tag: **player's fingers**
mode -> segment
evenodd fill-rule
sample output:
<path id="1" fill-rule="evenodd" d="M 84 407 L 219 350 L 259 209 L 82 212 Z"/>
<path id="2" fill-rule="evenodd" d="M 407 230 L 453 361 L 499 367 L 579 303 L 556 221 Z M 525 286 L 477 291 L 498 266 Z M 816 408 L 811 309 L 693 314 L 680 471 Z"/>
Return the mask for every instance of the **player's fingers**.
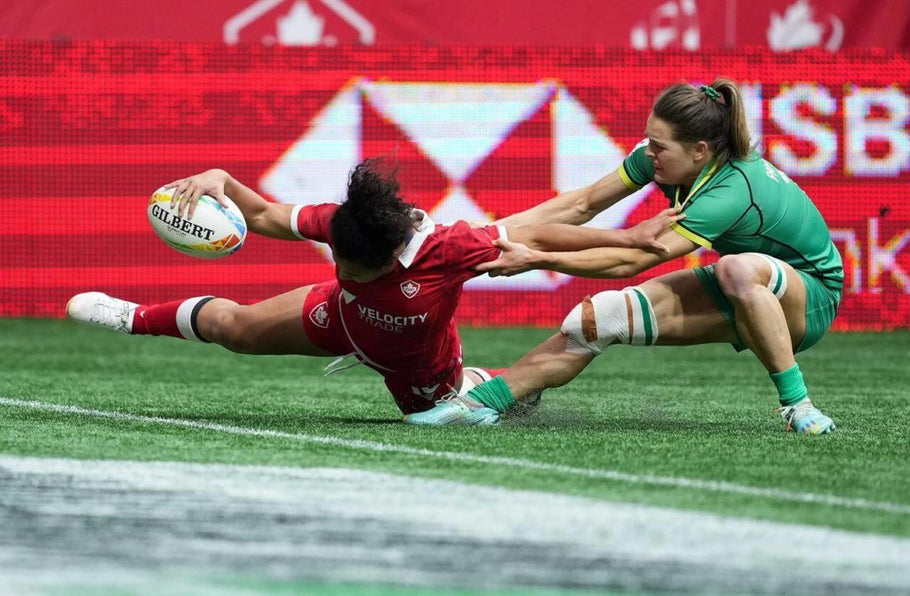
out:
<path id="1" fill-rule="evenodd" d="M 163 189 L 167 189 L 175 187 L 182 183 L 186 179 L 179 179 L 174 181 L 173 181 L 166 184 L 162 186 Z"/>
<path id="2" fill-rule="evenodd" d="M 498 272 L 501 266 L 500 262 L 499 260 L 495 260 L 480 264 L 475 267 L 475 271 L 482 273 L 490 273 L 492 276 L 494 272 Z"/>
<path id="3" fill-rule="evenodd" d="M 669 208 L 664 210 L 660 212 L 661 219 L 667 223 L 670 223 L 678 220 L 681 214 L 678 212 L 676 208 Z"/>
<path id="4" fill-rule="evenodd" d="M 494 246 L 495 246 L 503 251 L 508 251 L 514 249 L 514 244 L 511 242 L 502 238 L 498 238 L 493 241 Z"/>
<path id="5" fill-rule="evenodd" d="M 669 254 L 669 248 L 665 245 L 659 242 L 655 241 L 650 241 L 650 247 L 653 252 L 660 254 Z"/>
<path id="6" fill-rule="evenodd" d="M 171 195 L 171 201 L 170 206 L 172 210 L 179 204 L 181 197 L 185 191 L 186 187 L 188 183 L 184 180 L 179 183 L 174 189 Z"/>
<path id="7" fill-rule="evenodd" d="M 177 212 L 181 217 L 185 218 L 191 195 L 193 191 L 194 187 L 190 186 L 184 190 L 179 199 L 177 208 Z"/>
<path id="8" fill-rule="evenodd" d="M 213 194 L 213 196 L 218 203 L 223 207 L 227 209 L 229 206 L 226 197 L 222 189 L 217 189 Z"/>
<path id="9" fill-rule="evenodd" d="M 191 219 L 194 213 L 200 197 L 203 193 L 203 189 L 198 186 L 192 190 L 187 201 L 187 218 Z"/>

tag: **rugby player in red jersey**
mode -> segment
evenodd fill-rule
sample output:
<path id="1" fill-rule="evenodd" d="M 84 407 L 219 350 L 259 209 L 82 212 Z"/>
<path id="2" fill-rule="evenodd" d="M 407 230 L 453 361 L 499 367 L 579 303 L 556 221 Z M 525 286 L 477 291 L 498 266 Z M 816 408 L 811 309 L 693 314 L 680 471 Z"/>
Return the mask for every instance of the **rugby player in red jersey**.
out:
<path id="1" fill-rule="evenodd" d="M 308 206 L 271 203 L 221 170 L 211 170 L 170 183 L 180 212 L 191 218 L 197 199 L 204 193 L 222 201 L 226 193 L 239 206 L 251 231 L 273 238 L 327 242 L 336 262 L 336 280 L 302 287 L 248 306 L 222 298 L 202 296 L 158 304 L 137 304 L 92 291 L 74 296 L 67 305 L 67 315 L 78 321 L 140 335 L 163 335 L 218 344 L 232 351 L 251 354 L 350 355 L 380 373 L 401 411 L 406 414 L 427 410 L 443 397 L 463 393 L 491 376 L 481 369 L 462 369 L 462 345 L 453 318 L 465 282 L 477 274 L 473 267 L 496 259 L 501 254 L 492 241 L 501 238 L 546 250 L 577 250 L 599 246 L 635 247 L 660 252 L 666 249 L 653 239 L 679 217 L 671 209 L 629 230 L 603 230 L 558 224 L 506 228 L 495 225 L 476 227 L 462 221 L 447 226 L 434 223 L 425 213 L 401 200 L 395 174 L 382 167 L 380 160 L 366 160 L 351 171 L 345 203 Z M 495 410 L 483 407 L 473 414 L 473 424 L 496 424 L 500 417 Z"/>

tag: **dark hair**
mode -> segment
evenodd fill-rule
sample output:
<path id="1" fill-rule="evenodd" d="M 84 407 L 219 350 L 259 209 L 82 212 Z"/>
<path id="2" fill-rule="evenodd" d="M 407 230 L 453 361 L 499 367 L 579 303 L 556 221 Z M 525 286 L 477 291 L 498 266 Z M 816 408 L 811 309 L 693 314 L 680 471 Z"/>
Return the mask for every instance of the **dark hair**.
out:
<path id="1" fill-rule="evenodd" d="M 405 202 L 398 196 L 399 186 L 396 177 L 396 169 L 385 168 L 381 158 L 366 159 L 355 167 L 350 174 L 347 190 L 347 199 L 338 209 L 329 223 L 336 255 L 371 269 L 380 269 L 392 261 L 394 252 L 404 243 L 412 226 L 411 211 L 413 206 Z"/>
<path id="2" fill-rule="evenodd" d="M 718 78 L 707 88 L 698 88 L 689 84 L 677 84 L 666 89 L 657 97 L 652 110 L 654 115 L 670 125 L 674 129 L 675 140 L 684 143 L 696 143 L 704 140 L 714 152 L 716 161 L 721 166 L 730 161 L 748 158 L 752 149 L 742 95 L 736 83 L 728 79 Z"/>

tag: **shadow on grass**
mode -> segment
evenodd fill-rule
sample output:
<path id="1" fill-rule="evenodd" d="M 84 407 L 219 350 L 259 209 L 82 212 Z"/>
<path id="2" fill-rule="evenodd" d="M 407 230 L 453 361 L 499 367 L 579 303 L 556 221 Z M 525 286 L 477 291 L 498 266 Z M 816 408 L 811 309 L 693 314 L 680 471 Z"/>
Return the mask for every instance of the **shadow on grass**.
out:
<path id="1" fill-rule="evenodd" d="M 595 416 L 589 412 L 573 409 L 547 408 L 546 412 L 538 410 L 523 414 L 504 417 L 501 428 L 525 431 L 546 431 L 583 430 L 608 433 L 639 432 L 698 433 L 731 434 L 731 421 L 709 421 L 672 417 L 661 411 L 643 411 L 640 416 L 604 417 L 602 412 Z M 313 434 L 323 434 L 333 427 L 362 428 L 397 425 L 406 426 L 400 416 L 359 416 L 355 414 L 315 414 L 311 412 L 302 412 L 298 415 L 290 414 L 254 414 L 246 413 L 234 415 L 188 416 L 186 412 L 177 411 L 167 412 L 156 411 L 152 416 L 193 421 L 202 424 L 214 424 L 242 428 L 290 433 Z M 768 429 L 765 421 L 756 419 L 742 419 L 736 421 L 736 434 L 766 434 Z M 428 433 L 434 428 L 427 428 Z"/>

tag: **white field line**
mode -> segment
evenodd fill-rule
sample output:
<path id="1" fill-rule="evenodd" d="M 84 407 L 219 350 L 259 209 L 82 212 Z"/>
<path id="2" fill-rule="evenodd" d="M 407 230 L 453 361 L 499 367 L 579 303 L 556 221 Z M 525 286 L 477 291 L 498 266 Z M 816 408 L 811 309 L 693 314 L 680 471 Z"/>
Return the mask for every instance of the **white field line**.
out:
<path id="1" fill-rule="evenodd" d="M 612 470 L 582 468 L 510 457 L 488 456 L 457 452 L 442 451 L 356 439 L 351 439 L 250 428 L 181 419 L 146 416 L 120 412 L 89 409 L 74 406 L 0 397 L 0 406 L 17 407 L 137 423 L 173 426 L 212 431 L 235 435 L 282 439 L 368 451 L 404 454 L 467 463 L 510 467 L 637 484 L 645 484 L 742 495 L 786 501 L 813 503 L 846 508 L 879 511 L 910 516 L 910 505 L 831 495 L 749 486 L 726 482 L 644 474 L 634 474 Z"/>

